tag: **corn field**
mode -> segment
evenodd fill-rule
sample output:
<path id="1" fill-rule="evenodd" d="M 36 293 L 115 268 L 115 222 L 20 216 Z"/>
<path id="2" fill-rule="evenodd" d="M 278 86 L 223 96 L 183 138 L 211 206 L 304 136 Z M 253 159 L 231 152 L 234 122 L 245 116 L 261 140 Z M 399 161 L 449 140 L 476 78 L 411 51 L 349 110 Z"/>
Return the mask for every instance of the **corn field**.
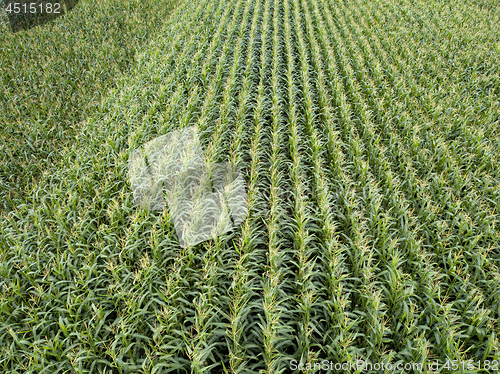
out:
<path id="1" fill-rule="evenodd" d="M 0 369 L 6 373 L 246 373 L 351 372 L 314 367 L 325 360 L 340 363 L 355 361 L 426 364 L 439 360 L 442 372 L 491 372 L 444 367 L 447 361 L 493 363 L 500 358 L 500 64 L 500 4 L 493 0 L 366 0 L 180 0 L 156 37 L 141 49 L 135 68 L 121 77 L 79 129 L 56 163 L 46 169 L 21 202 L 0 217 Z M 238 164 L 246 184 L 248 216 L 235 230 L 195 246 L 181 248 L 169 213 L 136 208 L 126 170 L 130 152 L 153 138 L 187 126 L 197 126 L 207 161 Z"/>

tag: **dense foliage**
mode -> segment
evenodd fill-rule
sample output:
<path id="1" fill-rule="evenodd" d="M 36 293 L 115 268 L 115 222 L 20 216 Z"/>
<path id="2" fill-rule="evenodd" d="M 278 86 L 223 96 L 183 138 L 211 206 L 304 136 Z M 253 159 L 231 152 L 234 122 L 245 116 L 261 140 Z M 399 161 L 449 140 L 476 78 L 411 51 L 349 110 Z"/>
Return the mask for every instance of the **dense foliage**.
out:
<path id="1" fill-rule="evenodd" d="M 81 122 L 92 113 L 104 95 L 116 85 L 117 78 L 135 65 L 135 53 L 147 45 L 152 36 L 160 31 L 166 18 L 179 1 L 146 0 L 148 1 L 130 0 L 118 1 L 108 0 L 78 2 L 77 6 L 59 19 L 23 32 L 11 33 L 2 0 L 0 2 L 0 211 L 9 211 L 14 206 L 23 202 L 24 197 L 45 171 L 60 158 L 65 148 L 79 131 Z"/>
<path id="2" fill-rule="evenodd" d="M 329 360 L 342 363 L 359 358 L 372 362 L 418 362 L 499 359 L 500 301 L 500 99 L 500 8 L 494 1 L 382 0 L 185 0 L 165 23 L 160 33 L 139 55 L 137 65 L 103 100 L 98 109 L 79 128 L 78 136 L 25 200 L 2 218 L 0 231 L 0 368 L 7 373 L 185 373 L 288 373 L 292 359 L 304 364 Z M 129 152 L 160 134 L 197 124 L 207 158 L 217 162 L 232 161 L 240 166 L 247 184 L 249 215 L 243 224 L 231 233 L 186 249 L 179 246 L 168 211 L 152 212 L 135 208 L 127 175 Z"/>

